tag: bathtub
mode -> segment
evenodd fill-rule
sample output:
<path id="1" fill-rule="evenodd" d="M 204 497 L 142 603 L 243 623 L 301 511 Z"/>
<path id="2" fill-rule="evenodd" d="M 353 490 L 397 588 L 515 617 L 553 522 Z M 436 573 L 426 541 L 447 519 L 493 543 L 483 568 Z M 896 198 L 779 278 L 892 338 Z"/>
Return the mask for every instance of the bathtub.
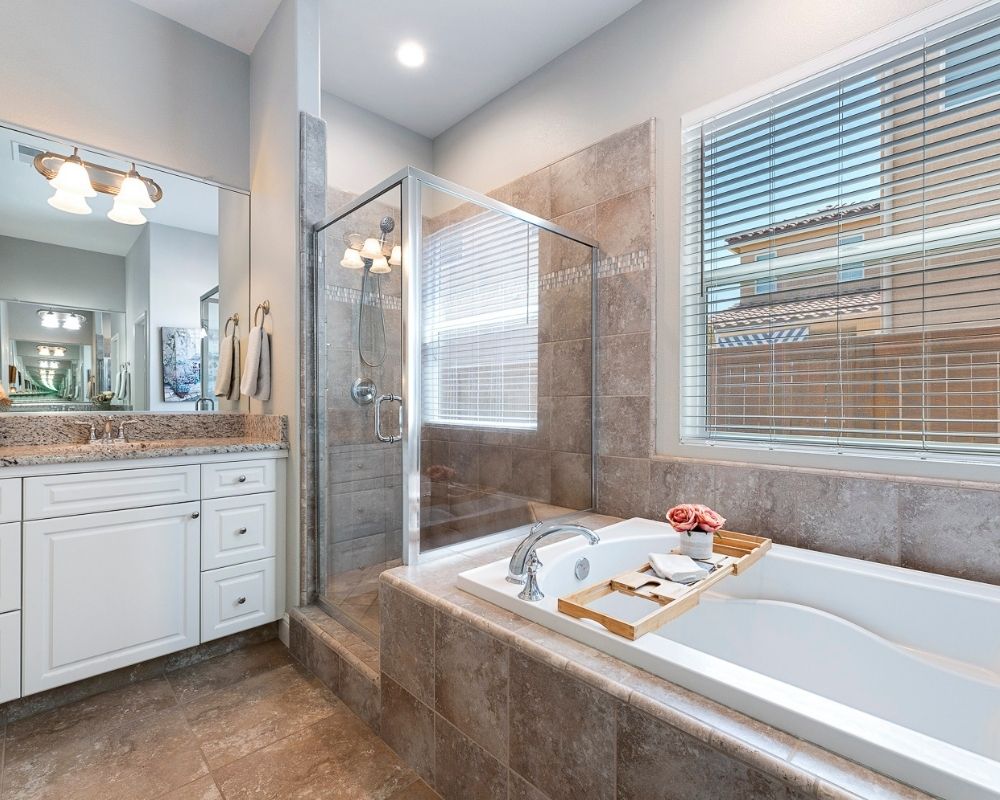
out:
<path id="1" fill-rule="evenodd" d="M 592 547 L 579 537 L 541 548 L 540 586 L 546 597 L 538 603 L 517 599 L 519 587 L 506 582 L 507 559 L 461 573 L 457 584 L 463 590 L 748 715 L 934 795 L 953 800 L 997 800 L 1000 796 L 1000 587 L 778 545 L 743 575 L 728 577 L 704 595 L 699 606 L 635 642 L 613 635 L 595 622 L 568 617 L 556 610 L 556 598 L 641 565 L 649 552 L 666 552 L 677 546 L 678 537 L 667 524 L 634 518 L 599 530 L 602 542 Z M 582 581 L 574 576 L 575 563 L 583 556 L 590 562 L 590 575 Z"/>

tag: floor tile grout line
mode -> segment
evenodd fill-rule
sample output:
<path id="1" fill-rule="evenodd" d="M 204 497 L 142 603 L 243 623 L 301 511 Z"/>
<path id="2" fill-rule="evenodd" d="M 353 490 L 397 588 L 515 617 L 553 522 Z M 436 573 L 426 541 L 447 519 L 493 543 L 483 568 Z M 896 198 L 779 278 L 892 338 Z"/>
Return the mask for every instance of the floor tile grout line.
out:
<path id="1" fill-rule="evenodd" d="M 199 738 L 192 727 L 183 705 L 180 701 L 174 685 L 165 674 L 164 676 L 172 695 L 185 727 L 199 753 L 208 775 L 212 777 L 213 783 L 215 782 L 213 773 Z M 174 791 L 190 784 L 185 784 L 179 787 L 169 790 Z M 205 776 L 200 776 L 195 780 L 199 780 Z"/>

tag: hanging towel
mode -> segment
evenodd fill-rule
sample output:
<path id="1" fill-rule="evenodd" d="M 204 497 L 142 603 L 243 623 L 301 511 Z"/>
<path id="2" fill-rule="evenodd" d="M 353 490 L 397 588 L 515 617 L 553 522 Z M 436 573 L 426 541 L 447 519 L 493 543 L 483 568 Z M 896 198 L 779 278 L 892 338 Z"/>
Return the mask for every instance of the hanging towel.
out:
<path id="1" fill-rule="evenodd" d="M 120 400 L 121 398 L 123 379 L 123 368 L 120 368 L 116 375 L 115 381 L 115 385 L 113 393 L 113 400 Z"/>
<path id="2" fill-rule="evenodd" d="M 262 402 L 270 401 L 271 388 L 270 335 L 262 329 L 261 334 L 260 357 L 257 384 L 257 392 L 251 397 Z"/>
<path id="3" fill-rule="evenodd" d="M 262 329 L 254 326 L 250 331 L 248 339 L 248 346 L 244 370 L 240 386 L 241 393 L 248 397 L 256 395 L 260 364 Z"/>
<path id="4" fill-rule="evenodd" d="M 238 353 L 239 341 L 232 335 L 226 335 L 220 343 L 219 357 L 214 395 L 232 400 L 232 393 L 239 383 L 235 376 L 239 361 Z"/>
<path id="5" fill-rule="evenodd" d="M 127 368 L 122 370 L 122 388 L 120 400 L 123 405 L 130 405 L 131 383 L 131 375 Z"/>
<path id="6" fill-rule="evenodd" d="M 261 327 L 253 327 L 249 335 L 248 348 L 244 372 L 240 387 L 242 393 L 250 398 L 265 402 L 270 399 L 271 389 L 270 344 L 270 335 Z"/>

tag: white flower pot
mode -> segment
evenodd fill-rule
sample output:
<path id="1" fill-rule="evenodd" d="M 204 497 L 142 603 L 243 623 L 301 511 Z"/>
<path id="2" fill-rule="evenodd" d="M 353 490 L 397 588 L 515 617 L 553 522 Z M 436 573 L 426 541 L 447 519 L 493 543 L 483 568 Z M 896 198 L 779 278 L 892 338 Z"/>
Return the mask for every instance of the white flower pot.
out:
<path id="1" fill-rule="evenodd" d="M 680 541 L 680 553 L 695 559 L 707 559 L 713 554 L 714 533 L 700 530 L 693 530 L 679 533 Z"/>

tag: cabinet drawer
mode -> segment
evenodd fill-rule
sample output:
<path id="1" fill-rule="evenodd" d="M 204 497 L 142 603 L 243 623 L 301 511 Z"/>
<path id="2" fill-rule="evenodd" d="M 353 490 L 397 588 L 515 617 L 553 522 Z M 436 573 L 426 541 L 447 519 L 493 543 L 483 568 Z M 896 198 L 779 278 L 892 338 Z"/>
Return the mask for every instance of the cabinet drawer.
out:
<path id="1" fill-rule="evenodd" d="M 21 697 L 21 623 L 19 610 L 0 615 L 0 704 Z"/>
<path id="2" fill-rule="evenodd" d="M 24 479 L 24 520 L 30 520 L 187 502 L 199 499 L 199 466 L 186 466 L 153 468 L 33 477 Z"/>
<path id="3" fill-rule="evenodd" d="M 276 522 L 275 492 L 202 501 L 202 536 L 201 567 L 203 571 L 275 556 Z"/>
<path id="4" fill-rule="evenodd" d="M 275 478 L 276 468 L 274 460 L 262 459 L 216 464 L 206 464 L 202 466 L 201 495 L 203 499 L 229 497 L 252 493 L 275 491 Z"/>
<path id="5" fill-rule="evenodd" d="M 236 566 L 226 567 L 202 573 L 201 582 L 201 640 L 204 642 L 276 620 L 275 573 L 275 558 L 269 558 Z"/>
<path id="6" fill-rule="evenodd" d="M 0 523 L 20 521 L 21 517 L 21 479 L 0 479 Z"/>
<path id="7" fill-rule="evenodd" d="M 23 523 L 23 558 L 26 580 L 23 595 L 23 692 L 29 694 L 160 656 L 197 644 L 199 637 L 199 605 L 200 503 L 188 503 L 28 522 Z"/>
<path id="8" fill-rule="evenodd" d="M 7 612 L 21 608 L 21 522 L 0 524 L 0 612 Z"/>

